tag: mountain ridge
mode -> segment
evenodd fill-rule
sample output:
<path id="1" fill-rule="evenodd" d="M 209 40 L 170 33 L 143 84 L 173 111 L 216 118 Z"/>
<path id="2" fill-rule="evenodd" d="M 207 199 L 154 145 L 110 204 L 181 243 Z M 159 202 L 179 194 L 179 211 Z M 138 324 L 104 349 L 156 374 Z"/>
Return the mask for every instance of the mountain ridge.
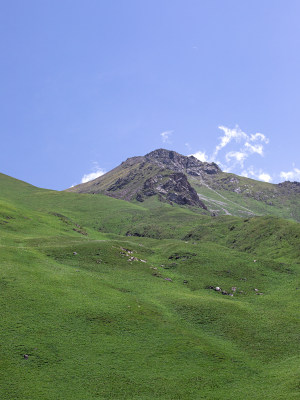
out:
<path id="1" fill-rule="evenodd" d="M 300 183 L 287 181 L 277 184 L 263 182 L 229 173 L 223 172 L 216 163 L 203 162 L 192 156 L 185 156 L 173 151 L 160 148 L 142 156 L 138 156 L 129 158 L 118 166 L 105 174 L 91 181 L 77 185 L 66 190 L 71 192 L 101 194 L 133 202 L 146 202 L 153 198 L 169 204 L 197 208 L 199 212 L 209 214 L 214 216 L 219 215 L 250 216 L 255 215 L 272 215 L 300 221 L 300 202 L 299 198 L 300 188 Z"/>

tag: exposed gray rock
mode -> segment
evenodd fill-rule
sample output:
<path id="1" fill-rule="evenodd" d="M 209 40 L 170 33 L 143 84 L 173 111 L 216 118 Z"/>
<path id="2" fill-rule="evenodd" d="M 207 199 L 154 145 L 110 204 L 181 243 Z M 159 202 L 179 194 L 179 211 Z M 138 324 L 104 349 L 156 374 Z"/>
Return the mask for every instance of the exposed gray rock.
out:
<path id="1" fill-rule="evenodd" d="M 187 179 L 186 175 L 182 173 L 174 173 L 169 175 L 157 175 L 148 179 L 144 183 L 143 188 L 138 194 L 139 197 L 150 197 L 155 195 L 159 195 L 163 198 L 170 202 L 176 203 L 180 205 L 184 205 L 197 206 L 207 210 L 207 208 L 203 202 L 199 198 L 196 191 L 190 184 Z"/>
<path id="2" fill-rule="evenodd" d="M 281 190 L 288 190 L 289 192 L 300 193 L 300 182 L 294 181 L 295 182 L 288 181 L 284 181 L 286 182 L 279 183 L 278 186 Z"/>
<path id="3" fill-rule="evenodd" d="M 217 164 L 213 163 L 202 162 L 193 156 L 184 156 L 174 151 L 170 151 L 165 149 L 159 149 L 149 153 L 145 155 L 145 159 L 149 161 L 154 162 L 158 165 L 164 168 L 167 168 L 173 171 L 178 172 L 186 173 L 190 175 L 200 176 L 204 173 L 209 174 L 216 174 L 222 171 Z"/>

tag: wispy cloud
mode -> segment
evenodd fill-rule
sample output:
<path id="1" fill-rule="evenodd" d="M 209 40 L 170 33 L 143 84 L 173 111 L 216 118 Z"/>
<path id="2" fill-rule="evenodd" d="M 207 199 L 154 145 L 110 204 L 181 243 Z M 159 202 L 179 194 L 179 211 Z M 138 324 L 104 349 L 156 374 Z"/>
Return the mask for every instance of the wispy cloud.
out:
<path id="1" fill-rule="evenodd" d="M 296 168 L 293 169 L 293 170 L 286 172 L 282 171 L 281 173 L 280 171 L 280 177 L 286 181 L 296 181 L 300 182 L 300 169 Z"/>
<path id="2" fill-rule="evenodd" d="M 256 153 L 262 156 L 263 156 L 263 146 L 264 145 L 260 144 L 253 145 L 248 142 L 245 143 L 245 148 L 247 149 L 250 154 Z"/>
<path id="3" fill-rule="evenodd" d="M 242 164 L 244 161 L 248 156 L 249 155 L 245 152 L 239 151 L 231 151 L 227 153 L 226 152 L 225 158 L 227 162 L 232 162 L 230 161 L 234 160 L 237 162 Z"/>
<path id="4" fill-rule="evenodd" d="M 185 145 L 190 152 L 192 149 L 191 145 L 187 142 L 186 141 Z"/>
<path id="5" fill-rule="evenodd" d="M 241 176 L 247 177 L 270 183 L 273 180 L 270 174 L 266 172 L 265 172 L 261 169 L 258 170 L 253 167 L 254 166 L 251 166 L 247 169 L 242 171 Z"/>
<path id="6" fill-rule="evenodd" d="M 191 154 L 199 160 L 203 162 L 207 162 L 208 161 L 208 157 L 205 151 L 201 152 L 203 151 L 199 151 L 197 152 L 193 154 Z"/>
<path id="7" fill-rule="evenodd" d="M 162 138 L 163 143 L 171 143 L 170 138 L 170 137 L 173 133 L 175 131 L 171 130 L 167 130 L 169 131 L 165 131 L 160 134 L 160 135 Z"/>
<path id="8" fill-rule="evenodd" d="M 238 168 L 243 168 L 246 161 L 250 156 L 256 154 L 264 157 L 264 145 L 269 143 L 269 139 L 263 134 L 258 132 L 253 134 L 248 134 L 240 129 L 238 125 L 233 128 L 229 128 L 220 124 L 219 128 L 224 134 L 219 138 L 219 142 L 216 146 L 211 155 L 207 155 L 205 151 L 200 150 L 193 154 L 196 157 L 203 161 L 203 154 L 205 154 L 205 161 L 214 162 L 218 163 L 224 171 L 230 172 Z M 226 152 L 227 149 L 230 150 Z"/>
<path id="9" fill-rule="evenodd" d="M 243 138 L 245 141 L 249 138 L 247 134 L 245 133 L 237 126 L 233 129 L 223 126 L 219 126 L 218 128 L 224 132 L 223 136 L 220 137 L 220 142 L 216 147 L 213 153 L 212 158 L 215 159 L 218 153 L 225 147 L 233 140 L 237 142 L 240 142 Z"/>
<path id="10" fill-rule="evenodd" d="M 101 176 L 107 172 L 104 169 L 100 168 L 97 162 L 93 162 L 93 165 L 92 172 L 88 173 L 83 175 L 81 179 L 81 183 L 85 183 L 95 179 Z"/>
<path id="11" fill-rule="evenodd" d="M 240 144 L 239 151 L 234 153 L 239 153 L 239 161 L 243 163 L 246 158 L 251 154 L 257 153 L 263 157 L 263 149 L 264 151 L 263 143 L 268 144 L 269 140 L 264 134 L 260 133 L 250 134 L 250 135 L 240 129 L 238 125 L 233 129 L 223 126 L 219 126 L 219 129 L 223 131 L 224 135 L 220 137 L 220 143 L 216 147 L 213 153 L 212 158 L 214 159 L 220 151 L 228 145 L 232 141 L 236 143 Z M 230 152 L 226 154 L 233 154 Z M 242 154 L 244 156 L 240 156 Z"/>
<path id="12" fill-rule="evenodd" d="M 251 134 L 250 136 L 250 140 L 253 142 L 257 141 L 258 140 L 259 140 L 267 144 L 269 143 L 269 140 L 264 134 L 260 133 L 254 133 L 256 134 Z"/>

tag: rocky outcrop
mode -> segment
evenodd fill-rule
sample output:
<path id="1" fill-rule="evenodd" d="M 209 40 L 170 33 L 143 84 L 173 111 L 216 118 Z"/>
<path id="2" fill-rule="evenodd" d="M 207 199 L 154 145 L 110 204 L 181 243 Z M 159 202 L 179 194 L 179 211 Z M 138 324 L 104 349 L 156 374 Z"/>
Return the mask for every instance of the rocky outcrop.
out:
<path id="1" fill-rule="evenodd" d="M 300 193 L 300 182 L 295 181 L 293 182 L 289 181 L 285 181 L 283 182 L 278 184 L 279 189 L 284 192 L 286 191 L 290 193 Z"/>
<path id="2" fill-rule="evenodd" d="M 184 205 L 195 206 L 200 207 L 207 210 L 206 206 L 199 198 L 196 191 L 190 184 L 187 179 L 186 175 L 182 173 L 174 173 L 169 175 L 157 175 L 148 179 L 144 182 L 143 189 L 137 194 L 136 199 L 139 201 L 144 201 L 145 197 L 151 197 L 149 196 L 159 195 L 161 199 L 164 199 L 170 203 L 174 202 L 180 205 Z"/>
<path id="3" fill-rule="evenodd" d="M 143 157 L 148 161 L 154 163 L 158 165 L 162 168 L 166 168 L 176 172 L 180 172 L 185 173 L 189 175 L 200 176 L 204 174 L 216 174 L 222 172 L 218 165 L 214 163 L 203 162 L 199 160 L 193 156 L 184 156 L 174 151 L 170 151 L 165 149 L 159 149 L 154 151 L 152 151 Z"/>

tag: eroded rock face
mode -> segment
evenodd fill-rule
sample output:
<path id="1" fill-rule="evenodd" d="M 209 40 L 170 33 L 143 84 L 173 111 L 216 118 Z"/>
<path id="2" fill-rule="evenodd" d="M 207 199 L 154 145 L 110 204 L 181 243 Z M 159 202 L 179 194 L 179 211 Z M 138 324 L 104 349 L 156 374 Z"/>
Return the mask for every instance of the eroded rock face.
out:
<path id="1" fill-rule="evenodd" d="M 159 149 L 145 155 L 145 159 L 148 161 L 153 162 L 163 168 L 167 168 L 176 172 L 180 172 L 190 174 L 188 175 L 200 176 L 204 173 L 209 174 L 216 174 L 222 171 L 215 163 L 211 163 L 203 162 L 192 156 L 187 157 L 180 154 L 176 152 L 163 149 Z"/>
<path id="2" fill-rule="evenodd" d="M 176 203 L 182 205 L 198 206 L 204 209 L 207 209 L 205 205 L 199 198 L 196 191 L 190 184 L 187 179 L 186 175 L 182 173 L 174 173 L 169 175 L 159 175 L 150 178 L 145 181 L 142 191 L 137 194 L 137 200 L 141 201 L 144 196 L 148 196 L 159 195 L 167 200 L 167 201 Z"/>

